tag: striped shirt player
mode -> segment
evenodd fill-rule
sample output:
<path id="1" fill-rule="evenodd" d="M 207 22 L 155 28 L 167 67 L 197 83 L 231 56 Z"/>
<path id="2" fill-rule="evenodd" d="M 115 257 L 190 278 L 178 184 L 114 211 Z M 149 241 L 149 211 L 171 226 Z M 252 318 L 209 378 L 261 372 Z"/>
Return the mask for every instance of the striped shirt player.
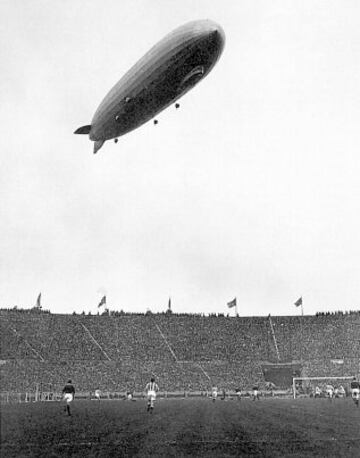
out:
<path id="1" fill-rule="evenodd" d="M 156 399 L 156 395 L 159 390 L 159 386 L 155 383 L 155 379 L 151 378 L 150 382 L 146 384 L 145 391 L 147 395 L 147 411 L 151 413 L 152 413 L 154 407 L 154 403 Z"/>
<path id="2" fill-rule="evenodd" d="M 69 416 L 71 415 L 70 408 L 70 404 L 73 400 L 75 396 L 75 389 L 73 385 L 71 380 L 68 380 L 67 384 L 65 386 L 62 391 L 63 395 L 63 398 L 66 403 L 66 410 Z"/>
<path id="3" fill-rule="evenodd" d="M 350 387 L 351 385 L 351 394 L 352 398 L 354 401 L 356 406 L 359 407 L 360 389 L 360 382 L 356 381 L 352 381 Z"/>

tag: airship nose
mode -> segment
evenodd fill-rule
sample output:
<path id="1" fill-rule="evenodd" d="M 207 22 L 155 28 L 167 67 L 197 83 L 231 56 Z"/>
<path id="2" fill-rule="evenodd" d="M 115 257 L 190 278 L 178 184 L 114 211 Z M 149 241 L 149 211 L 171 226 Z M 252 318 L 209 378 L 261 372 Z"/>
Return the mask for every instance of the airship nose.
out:
<path id="1" fill-rule="evenodd" d="M 210 35 L 212 40 L 217 47 L 222 50 L 224 46 L 225 42 L 225 34 L 223 30 L 220 26 L 217 26 L 215 30 L 212 31 Z"/>

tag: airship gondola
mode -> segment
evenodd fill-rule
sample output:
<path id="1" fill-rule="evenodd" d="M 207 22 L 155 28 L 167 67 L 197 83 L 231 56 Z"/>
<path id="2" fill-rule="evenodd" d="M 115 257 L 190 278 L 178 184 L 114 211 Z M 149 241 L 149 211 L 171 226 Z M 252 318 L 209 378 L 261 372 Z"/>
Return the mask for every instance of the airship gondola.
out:
<path id="1" fill-rule="evenodd" d="M 206 76 L 214 66 L 222 53 L 225 41 L 224 32 L 219 25 L 209 20 L 200 20 L 188 23 L 176 29 L 165 37 L 145 54 L 115 85 L 105 97 L 94 114 L 91 124 L 80 127 L 73 133 L 78 134 L 89 134 L 90 140 L 94 141 L 94 154 L 100 149 L 106 140 L 115 139 L 135 129 L 154 117 L 160 112 L 180 98 Z"/>

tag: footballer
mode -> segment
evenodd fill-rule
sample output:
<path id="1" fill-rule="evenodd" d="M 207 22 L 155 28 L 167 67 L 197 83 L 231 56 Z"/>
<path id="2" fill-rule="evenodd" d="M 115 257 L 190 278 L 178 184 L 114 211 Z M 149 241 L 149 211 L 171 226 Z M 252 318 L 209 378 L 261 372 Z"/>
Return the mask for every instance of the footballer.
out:
<path id="1" fill-rule="evenodd" d="M 67 412 L 69 417 L 70 416 L 71 416 L 70 408 L 70 404 L 73 400 L 75 396 L 75 389 L 73 385 L 71 380 L 68 380 L 67 384 L 65 386 L 62 391 L 63 395 L 63 398 L 66 403 L 66 407 L 65 409 Z"/>
<path id="2" fill-rule="evenodd" d="M 150 382 L 146 384 L 145 390 L 147 397 L 147 411 L 151 413 L 153 413 L 154 404 L 156 399 L 156 395 L 159 390 L 159 386 L 155 383 L 155 379 L 151 378 Z"/>
<path id="3" fill-rule="evenodd" d="M 254 385 L 256 386 L 253 386 L 253 401 L 258 400 L 260 400 L 259 395 L 259 389 L 258 385 Z"/>
<path id="4" fill-rule="evenodd" d="M 360 389 L 360 382 L 359 382 L 355 380 L 351 382 L 351 393 L 352 399 L 353 399 L 356 406 L 359 407 Z"/>
<path id="5" fill-rule="evenodd" d="M 339 398 L 344 398 L 346 397 L 346 393 L 344 388 L 341 384 L 337 389 L 336 396 Z"/>
<path id="6" fill-rule="evenodd" d="M 218 395 L 218 389 L 215 385 L 212 389 L 212 398 L 213 402 L 215 402 Z"/>
<path id="7" fill-rule="evenodd" d="M 101 398 L 101 393 L 99 388 L 96 389 L 94 395 L 95 393 L 95 397 L 99 402 Z"/>
<path id="8" fill-rule="evenodd" d="M 330 385 L 326 385 L 326 395 L 329 399 L 330 400 L 334 399 L 333 398 L 334 392 L 334 388 L 333 386 L 329 384 Z"/>
<path id="9" fill-rule="evenodd" d="M 321 396 L 321 390 L 319 386 L 316 386 L 315 389 L 315 393 L 314 397 L 316 398 L 320 398 Z"/>

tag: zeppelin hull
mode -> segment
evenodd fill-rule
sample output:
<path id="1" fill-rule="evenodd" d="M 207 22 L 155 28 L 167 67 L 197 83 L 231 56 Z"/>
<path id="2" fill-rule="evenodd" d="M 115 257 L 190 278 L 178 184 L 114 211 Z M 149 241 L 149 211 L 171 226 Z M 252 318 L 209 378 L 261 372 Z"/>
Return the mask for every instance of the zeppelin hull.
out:
<path id="1" fill-rule="evenodd" d="M 148 53 L 133 66 L 108 93 L 98 108 L 92 120 L 89 135 L 91 139 L 101 146 L 104 141 L 121 136 L 133 130 L 148 121 L 191 89 L 209 73 L 216 63 L 222 52 L 225 40 L 221 27 L 211 21 L 196 21 L 185 25 L 172 32 L 151 49 Z M 87 125 L 83 127 L 86 133 Z"/>

